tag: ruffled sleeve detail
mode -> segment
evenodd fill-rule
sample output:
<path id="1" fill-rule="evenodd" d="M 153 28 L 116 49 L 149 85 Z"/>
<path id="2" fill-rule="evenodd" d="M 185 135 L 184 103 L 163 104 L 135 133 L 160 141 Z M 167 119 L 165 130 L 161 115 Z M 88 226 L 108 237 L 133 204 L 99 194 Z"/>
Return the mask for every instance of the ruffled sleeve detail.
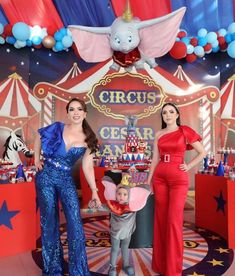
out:
<path id="1" fill-rule="evenodd" d="M 53 156 L 56 151 L 59 147 L 62 141 L 62 132 L 63 124 L 59 122 L 56 122 L 46 127 L 40 128 L 38 131 L 41 137 L 41 146 L 43 153 L 43 154 L 45 157 L 49 157 Z"/>
<path id="2" fill-rule="evenodd" d="M 190 145 L 193 143 L 197 141 L 201 141 L 202 140 L 201 136 L 192 129 L 190 127 L 186 126 L 180 126 L 181 129 L 185 137 L 186 141 L 186 148 L 187 150 L 191 150 L 194 148 Z"/>

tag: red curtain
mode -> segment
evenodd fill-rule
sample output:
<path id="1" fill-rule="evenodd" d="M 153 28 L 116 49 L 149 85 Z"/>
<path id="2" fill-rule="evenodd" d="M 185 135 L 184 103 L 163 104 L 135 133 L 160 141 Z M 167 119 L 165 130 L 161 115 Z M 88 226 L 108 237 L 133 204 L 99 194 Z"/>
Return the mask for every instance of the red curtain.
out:
<path id="1" fill-rule="evenodd" d="M 46 27 L 49 33 L 52 34 L 57 30 L 63 26 L 63 22 L 62 22 L 58 13 L 52 1 L 50 0 L 36 0 L 38 1 L 30 0 L 1 0 L 1 5 L 3 9 L 10 24 L 14 24 L 18 22 L 23 22 L 31 26 L 38 25 L 41 27 Z"/>
<path id="2" fill-rule="evenodd" d="M 140 18 L 141 20 L 145 20 L 154 18 L 162 16 L 171 12 L 171 1 L 169 0 L 130 0 L 131 10 L 132 8 L 133 15 Z M 120 16 L 122 15 L 125 8 L 126 0 L 111 0 L 113 7 L 116 16 Z"/>

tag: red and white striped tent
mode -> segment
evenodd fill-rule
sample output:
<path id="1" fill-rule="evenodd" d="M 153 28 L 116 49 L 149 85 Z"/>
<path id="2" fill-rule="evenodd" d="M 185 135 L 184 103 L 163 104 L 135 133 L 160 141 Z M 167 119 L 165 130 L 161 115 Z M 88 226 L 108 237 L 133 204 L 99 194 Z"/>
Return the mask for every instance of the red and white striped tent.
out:
<path id="1" fill-rule="evenodd" d="M 220 91 L 221 96 L 219 100 L 215 103 L 213 108 L 214 110 L 214 114 L 220 118 L 221 120 L 221 146 L 224 147 L 226 146 L 227 137 L 228 133 L 228 130 L 235 132 L 235 74 L 233 74 L 222 87 L 221 92 Z"/>
<path id="2" fill-rule="evenodd" d="M 56 85 L 59 85 L 67 81 L 76 77 L 82 73 L 81 69 L 78 66 L 76 62 L 75 62 L 69 71 L 61 78 L 56 82 Z"/>
<path id="3" fill-rule="evenodd" d="M 43 103 L 44 111 L 43 122 L 43 126 L 46 126 L 52 123 L 54 120 L 55 115 L 53 111 L 55 110 L 55 96 L 54 94 L 49 92 L 45 98 L 44 99 Z M 56 87 L 63 87 L 63 84 L 75 78 L 81 74 L 82 72 L 78 66 L 77 63 L 74 63 L 70 70 L 62 77 L 53 84 L 52 85 Z"/>
<path id="4" fill-rule="evenodd" d="M 186 74 L 181 65 L 178 65 L 178 67 L 174 74 L 172 75 L 174 76 L 181 80 L 182 81 L 183 81 L 189 85 L 190 85 L 190 86 L 195 84 L 187 74 Z"/>
<path id="5" fill-rule="evenodd" d="M 3 80 L 0 84 L 0 119 L 2 123 L 2 126 L 13 130 L 19 128 L 32 117 L 37 114 L 41 111 L 41 104 L 39 100 L 33 96 L 32 92 L 27 84 L 19 74 L 15 73 L 9 75 L 7 79 Z"/>

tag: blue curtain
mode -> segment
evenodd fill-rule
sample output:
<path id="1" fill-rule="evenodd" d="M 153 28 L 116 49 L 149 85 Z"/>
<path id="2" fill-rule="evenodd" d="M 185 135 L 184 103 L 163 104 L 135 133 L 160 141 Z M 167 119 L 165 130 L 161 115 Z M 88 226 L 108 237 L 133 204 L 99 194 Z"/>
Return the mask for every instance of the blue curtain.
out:
<path id="1" fill-rule="evenodd" d="M 9 22 L 6 17 L 4 12 L 0 4 L 0 23 L 2 23 L 4 25 L 8 24 Z"/>
<path id="2" fill-rule="evenodd" d="M 68 0 L 64 1 L 58 0 L 53 0 L 59 14 L 65 26 L 72 24 L 88 26 L 98 26 L 102 27 L 111 25 L 115 18 L 116 18 L 112 7 L 111 1 L 107 0 Z"/>
<path id="3" fill-rule="evenodd" d="M 172 0 L 171 2 L 172 6 L 172 10 L 175 10 L 183 6 L 187 7 L 186 13 L 181 24 L 181 28 L 187 30 L 189 36 L 192 35 L 197 35 L 197 31 L 201 28 L 205 28 L 209 31 L 216 31 L 222 28 L 227 29 L 228 25 L 234 21 L 233 7 L 234 5 L 233 0 L 227 0 L 223 1 L 219 0 Z"/>

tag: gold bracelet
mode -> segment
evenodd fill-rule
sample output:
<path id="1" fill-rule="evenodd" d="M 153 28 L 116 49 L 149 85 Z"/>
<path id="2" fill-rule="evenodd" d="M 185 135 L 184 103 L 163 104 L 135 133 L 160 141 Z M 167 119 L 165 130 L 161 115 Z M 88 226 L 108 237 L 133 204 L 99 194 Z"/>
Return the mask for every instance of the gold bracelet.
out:
<path id="1" fill-rule="evenodd" d="M 91 188 L 92 191 L 94 191 L 98 192 L 99 191 L 98 188 Z"/>

